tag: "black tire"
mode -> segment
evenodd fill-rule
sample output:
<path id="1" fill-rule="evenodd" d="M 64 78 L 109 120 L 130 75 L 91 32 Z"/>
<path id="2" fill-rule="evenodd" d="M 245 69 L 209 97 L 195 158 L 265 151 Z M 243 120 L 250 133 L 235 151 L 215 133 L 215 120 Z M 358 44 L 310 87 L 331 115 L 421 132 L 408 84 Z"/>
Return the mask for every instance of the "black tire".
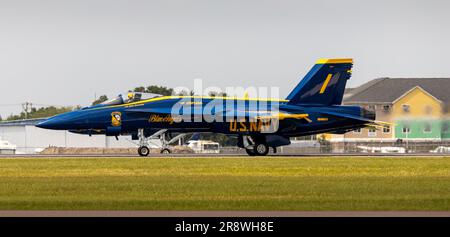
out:
<path id="1" fill-rule="evenodd" d="M 253 151 L 256 154 L 254 155 L 260 156 L 264 156 L 268 154 L 269 150 L 269 146 L 265 143 L 255 143 Z"/>
<path id="2" fill-rule="evenodd" d="M 254 149 L 245 149 L 247 154 L 250 156 L 255 156 L 256 155 L 253 150 Z"/>
<path id="3" fill-rule="evenodd" d="M 161 150 L 160 153 L 163 154 L 170 154 L 171 152 L 171 150 L 167 148 L 165 148 Z"/>
<path id="4" fill-rule="evenodd" d="M 141 156 L 148 156 L 150 152 L 149 148 L 146 146 L 142 146 L 138 148 L 138 154 Z"/>

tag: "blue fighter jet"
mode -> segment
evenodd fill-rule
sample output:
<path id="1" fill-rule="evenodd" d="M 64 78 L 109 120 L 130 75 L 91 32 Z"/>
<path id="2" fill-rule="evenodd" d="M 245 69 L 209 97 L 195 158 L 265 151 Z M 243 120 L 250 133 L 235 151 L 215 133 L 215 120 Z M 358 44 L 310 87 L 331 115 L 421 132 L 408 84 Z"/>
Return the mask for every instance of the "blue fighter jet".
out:
<path id="1" fill-rule="evenodd" d="M 271 147 L 276 153 L 276 148 L 290 144 L 290 137 L 327 133 L 341 134 L 353 130 L 368 126 L 380 126 L 378 121 L 375 121 L 375 113 L 358 106 L 341 106 L 347 80 L 351 77 L 352 59 L 320 59 L 285 99 L 268 99 L 243 97 L 179 96 L 165 96 L 132 92 L 125 99 L 120 96 L 110 101 L 78 110 L 54 116 L 36 125 L 41 128 L 60 130 L 67 130 L 75 133 L 91 135 L 102 134 L 109 136 L 131 135 L 134 140 L 139 140 L 138 154 L 146 157 L 149 153 L 149 139 L 160 138 L 162 143 L 161 153 L 171 153 L 169 144 L 186 134 L 199 133 L 220 133 L 238 137 L 238 146 L 245 149 L 249 156 L 262 156 L 267 155 Z"/>

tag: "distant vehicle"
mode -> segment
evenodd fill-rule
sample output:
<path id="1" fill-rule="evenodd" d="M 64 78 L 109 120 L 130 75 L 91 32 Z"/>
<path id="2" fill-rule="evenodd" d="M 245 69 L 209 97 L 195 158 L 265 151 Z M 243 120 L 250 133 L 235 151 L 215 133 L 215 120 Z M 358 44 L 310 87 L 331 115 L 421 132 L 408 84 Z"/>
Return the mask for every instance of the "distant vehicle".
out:
<path id="1" fill-rule="evenodd" d="M 379 147 L 361 146 L 357 146 L 362 152 L 371 153 L 406 153 L 406 149 L 403 147 Z"/>
<path id="2" fill-rule="evenodd" d="M 187 142 L 187 146 L 192 149 L 195 153 L 220 153 L 220 148 L 219 143 L 211 141 L 203 140 L 191 140 Z"/>
<path id="3" fill-rule="evenodd" d="M 429 151 L 431 153 L 450 153 L 450 147 L 440 146 L 438 146 L 438 147 L 434 149 Z"/>
<path id="4" fill-rule="evenodd" d="M 291 140 L 291 145 L 289 146 L 293 147 L 304 148 L 309 148 L 320 147 L 320 142 L 316 140 Z"/>
<path id="5" fill-rule="evenodd" d="M 291 144 L 290 137 L 294 137 L 326 133 L 335 133 L 340 134 L 357 129 L 382 123 L 375 120 L 375 112 L 358 106 L 341 106 L 347 80 L 351 77 L 353 59 L 320 59 L 285 99 L 253 98 L 246 96 L 242 98 L 213 96 L 165 96 L 153 94 L 147 95 L 137 92 L 130 92 L 125 99 L 120 95 L 115 99 L 93 106 L 55 116 L 35 125 L 41 128 L 60 130 L 69 130 L 70 132 L 89 135 L 102 134 L 109 136 L 131 135 L 133 140 L 139 140 L 138 154 L 145 157 L 150 153 L 148 139 L 159 137 L 162 145 L 160 153 L 170 153 L 168 146 L 186 133 L 220 133 L 237 137 L 237 146 L 244 149 L 251 156 L 262 156 L 267 155 L 270 149 Z M 166 137 L 173 137 L 170 141 Z"/>
<path id="6" fill-rule="evenodd" d="M 7 141 L 5 141 L 0 138 L 0 154 L 15 154 L 16 152 L 16 146 L 12 144 Z"/>
<path id="7" fill-rule="evenodd" d="M 34 153 L 38 153 L 37 154 L 45 150 L 45 148 L 35 148 L 34 151 Z"/>

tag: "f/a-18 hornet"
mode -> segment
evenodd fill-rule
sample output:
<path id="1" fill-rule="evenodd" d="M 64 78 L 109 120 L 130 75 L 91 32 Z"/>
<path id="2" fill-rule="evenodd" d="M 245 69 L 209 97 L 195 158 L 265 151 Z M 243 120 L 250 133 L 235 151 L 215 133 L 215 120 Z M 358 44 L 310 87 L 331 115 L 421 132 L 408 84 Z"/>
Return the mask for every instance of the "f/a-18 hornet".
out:
<path id="1" fill-rule="evenodd" d="M 285 99 L 270 99 L 242 97 L 180 96 L 164 96 L 146 93 L 130 92 L 125 99 L 120 96 L 104 103 L 84 108 L 52 117 L 36 125 L 41 128 L 61 130 L 68 130 L 75 133 L 91 135 L 102 134 L 109 136 L 132 135 L 133 140 L 139 140 L 138 154 L 146 157 L 149 153 L 149 140 L 155 138 L 161 139 L 162 144 L 161 153 L 170 153 L 169 144 L 186 134 L 197 133 L 220 133 L 238 137 L 238 146 L 245 149 L 250 156 L 262 156 L 267 155 L 271 147 L 275 152 L 277 147 L 290 145 L 290 137 L 327 133 L 340 134 L 367 126 L 375 126 L 380 123 L 375 120 L 375 113 L 358 106 L 345 106 L 341 105 L 347 80 L 351 77 L 352 59 L 320 59 Z"/>

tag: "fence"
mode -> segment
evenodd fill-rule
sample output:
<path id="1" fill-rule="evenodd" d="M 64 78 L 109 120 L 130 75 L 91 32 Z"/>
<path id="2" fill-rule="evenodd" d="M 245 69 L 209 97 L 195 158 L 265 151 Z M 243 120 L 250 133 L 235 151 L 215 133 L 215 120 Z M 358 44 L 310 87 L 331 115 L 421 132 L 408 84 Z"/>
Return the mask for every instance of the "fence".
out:
<path id="1" fill-rule="evenodd" d="M 402 154 L 406 153 L 415 154 L 450 154 L 450 141 L 438 141 L 434 142 L 426 141 L 404 141 L 398 142 L 395 142 L 321 142 L 314 145 L 303 146 L 296 144 L 277 148 L 277 153 L 284 154 L 356 154 L 379 153 L 394 154 L 398 153 Z M 221 153 L 226 154 L 245 154 L 245 150 L 237 147 L 221 147 Z"/>

